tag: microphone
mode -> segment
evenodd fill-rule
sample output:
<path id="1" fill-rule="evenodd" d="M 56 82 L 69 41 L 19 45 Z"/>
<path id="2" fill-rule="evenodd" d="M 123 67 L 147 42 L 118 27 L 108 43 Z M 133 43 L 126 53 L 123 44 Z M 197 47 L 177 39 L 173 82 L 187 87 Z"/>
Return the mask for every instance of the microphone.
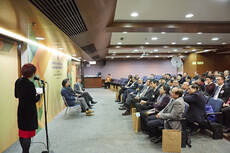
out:
<path id="1" fill-rule="evenodd" d="M 38 80 L 39 82 L 39 80 L 45 83 L 48 83 L 46 81 L 42 80 L 39 78 L 35 76 L 34 79 L 34 80 Z"/>

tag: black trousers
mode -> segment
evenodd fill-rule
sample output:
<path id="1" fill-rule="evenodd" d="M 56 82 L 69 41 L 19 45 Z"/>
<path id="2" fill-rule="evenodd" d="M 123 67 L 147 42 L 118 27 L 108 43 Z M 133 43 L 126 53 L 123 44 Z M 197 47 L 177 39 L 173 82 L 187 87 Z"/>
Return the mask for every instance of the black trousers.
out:
<path id="1" fill-rule="evenodd" d="M 225 107 L 221 109 L 223 116 L 223 125 L 224 125 L 228 128 L 230 128 L 230 107 Z"/>
<path id="2" fill-rule="evenodd" d="M 146 118 L 147 124 L 147 131 L 149 135 L 150 139 L 151 138 L 155 136 L 159 137 L 160 136 L 162 135 L 162 131 L 157 128 L 160 126 L 164 126 L 164 121 L 165 120 L 156 118 L 156 115 L 151 115 L 153 116 L 150 116 Z"/>
<path id="3" fill-rule="evenodd" d="M 140 103 L 136 103 L 136 106 L 137 112 L 142 112 L 140 111 L 148 110 L 153 108 L 153 105 L 147 105 L 145 104 L 141 105 Z"/>
<path id="4" fill-rule="evenodd" d="M 82 95 L 79 97 L 83 97 L 85 100 L 88 106 L 90 107 L 90 100 L 92 103 L 93 99 L 88 92 L 84 92 L 80 94 Z"/>
<path id="5" fill-rule="evenodd" d="M 104 85 L 105 88 L 110 88 L 110 82 L 105 82 Z"/>
<path id="6" fill-rule="evenodd" d="M 119 91 L 118 99 L 117 100 L 121 101 L 121 94 L 123 94 L 126 90 L 126 88 L 125 87 L 121 87 L 121 89 Z"/>

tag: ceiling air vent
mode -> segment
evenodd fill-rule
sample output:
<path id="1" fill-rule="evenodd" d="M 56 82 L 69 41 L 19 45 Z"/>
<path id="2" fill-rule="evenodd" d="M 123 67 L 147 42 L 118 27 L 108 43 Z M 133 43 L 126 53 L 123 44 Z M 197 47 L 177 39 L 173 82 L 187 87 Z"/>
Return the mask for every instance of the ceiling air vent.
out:
<path id="1" fill-rule="evenodd" d="M 93 53 L 97 51 L 94 45 L 95 44 L 91 44 L 83 47 L 80 47 L 88 54 L 89 54 Z"/>
<path id="2" fill-rule="evenodd" d="M 94 56 L 91 58 L 95 60 L 100 58 L 100 56 L 98 55 Z"/>

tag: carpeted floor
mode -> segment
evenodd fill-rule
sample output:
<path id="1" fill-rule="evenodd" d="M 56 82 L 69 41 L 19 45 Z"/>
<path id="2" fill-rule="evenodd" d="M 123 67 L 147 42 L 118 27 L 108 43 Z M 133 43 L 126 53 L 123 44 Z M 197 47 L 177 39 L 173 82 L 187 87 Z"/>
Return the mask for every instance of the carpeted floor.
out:
<path id="1" fill-rule="evenodd" d="M 127 116 L 122 116 L 121 113 L 125 111 L 118 110 L 119 106 L 115 101 L 115 92 L 101 88 L 99 89 L 93 88 L 95 89 L 86 89 L 98 103 L 93 106 L 93 110 L 95 111 L 95 116 L 87 116 L 83 113 L 77 114 L 71 114 L 68 118 L 64 117 L 64 110 L 59 114 L 56 117 L 48 126 L 49 130 L 50 145 L 50 149 L 57 153 L 147 153 L 162 152 L 161 144 L 157 144 L 151 143 L 147 137 L 147 135 L 141 132 L 137 133 L 133 131 L 131 115 Z M 230 144 L 226 139 L 219 140 L 215 140 L 203 134 L 201 134 L 192 137 L 192 148 L 182 148 L 182 153 L 230 153 Z M 33 143 L 30 149 L 30 153 L 39 153 L 45 150 L 44 145 L 39 143 Z M 4 153 L 21 153 L 21 147 L 18 141 L 7 149 Z M 45 142 L 45 133 L 43 129 L 33 138 L 32 142 Z"/>

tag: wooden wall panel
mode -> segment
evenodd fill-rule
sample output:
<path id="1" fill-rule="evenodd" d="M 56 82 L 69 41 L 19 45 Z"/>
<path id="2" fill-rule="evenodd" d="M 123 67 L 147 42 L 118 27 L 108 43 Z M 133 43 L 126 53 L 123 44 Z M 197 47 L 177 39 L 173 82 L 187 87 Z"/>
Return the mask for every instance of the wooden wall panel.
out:
<path id="1" fill-rule="evenodd" d="M 196 61 L 197 57 L 197 54 L 193 53 L 191 54 L 190 54 L 185 58 L 183 68 L 183 72 L 187 72 L 190 76 L 193 76 L 195 71 L 197 71 L 197 66 L 196 65 L 192 65 L 192 62 Z"/>

